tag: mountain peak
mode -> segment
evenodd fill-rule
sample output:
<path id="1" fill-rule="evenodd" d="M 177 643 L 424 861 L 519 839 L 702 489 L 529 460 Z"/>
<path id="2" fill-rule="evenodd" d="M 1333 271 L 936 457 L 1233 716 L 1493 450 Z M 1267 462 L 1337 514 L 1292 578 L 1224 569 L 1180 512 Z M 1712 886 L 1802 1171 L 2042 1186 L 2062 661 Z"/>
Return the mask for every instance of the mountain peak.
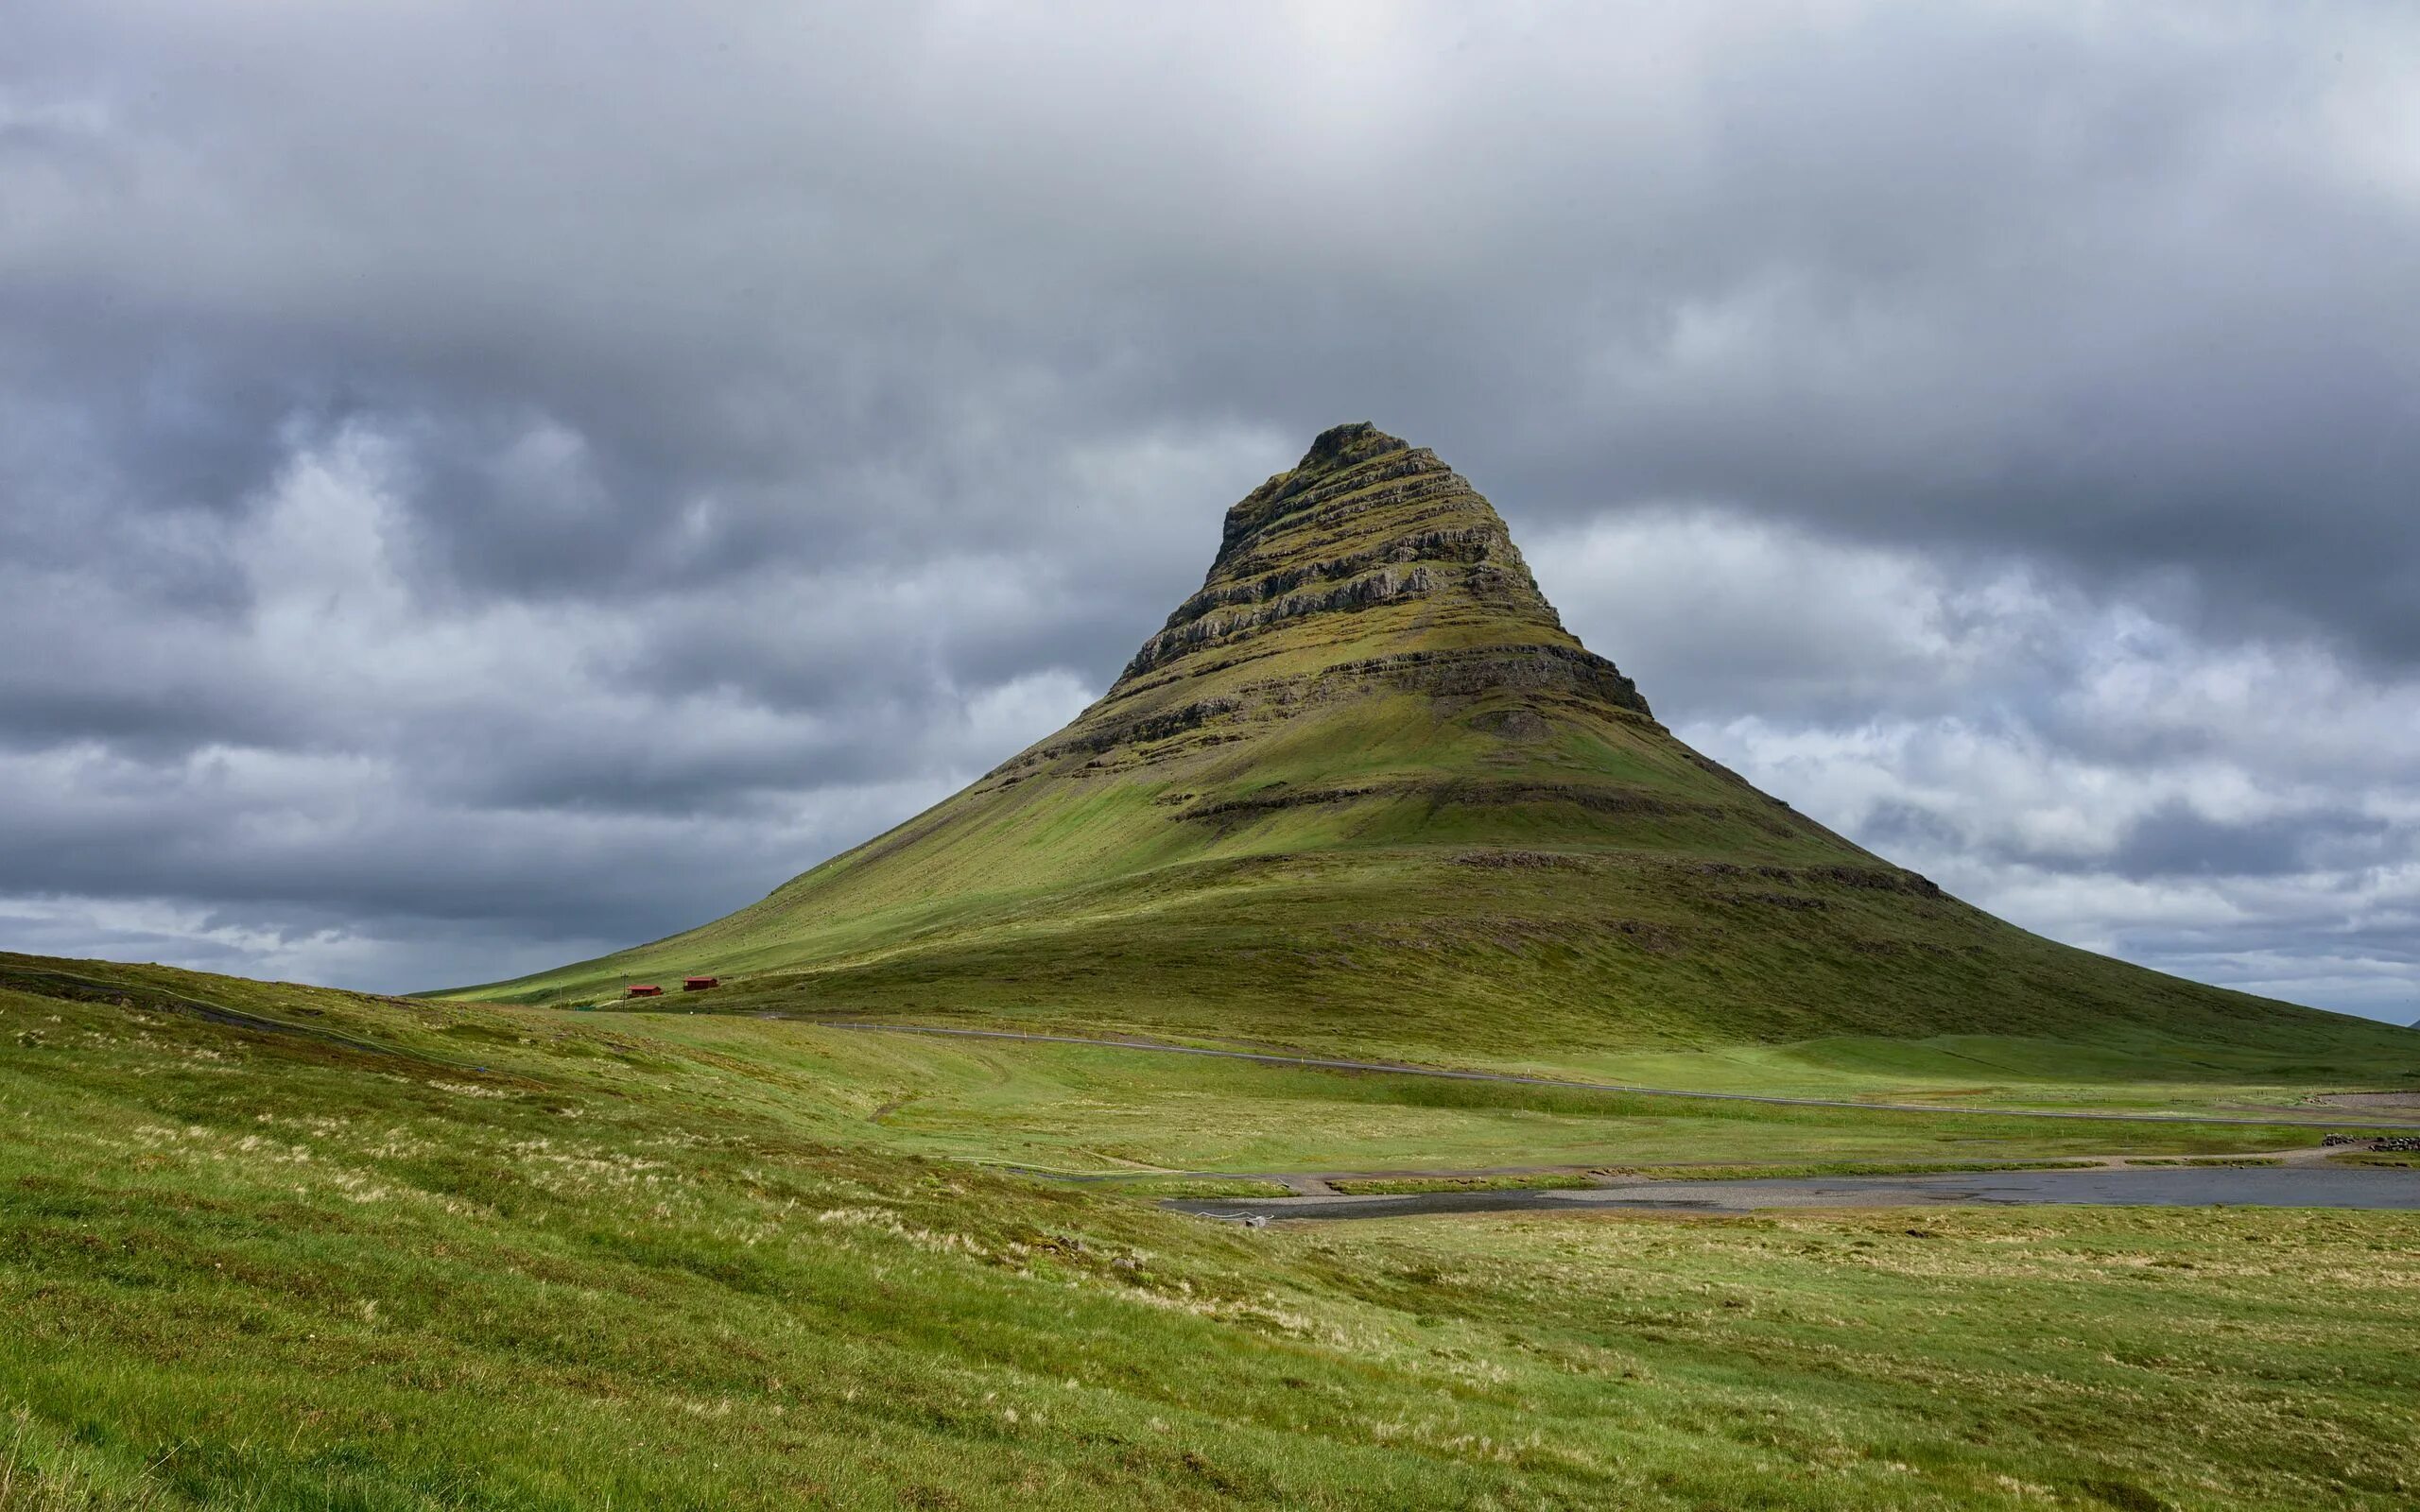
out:
<path id="1" fill-rule="evenodd" d="M 1320 433 L 1296 467 L 1271 477 L 1228 510 L 1219 559 L 1212 565 L 1212 578 L 1234 557 L 1305 511 L 1340 496 L 1381 482 L 1432 472 L 1452 475 L 1432 451 L 1411 446 L 1364 421 L 1337 425 Z"/>
<path id="2" fill-rule="evenodd" d="M 1389 454 L 1410 450 L 1408 442 L 1378 430 L 1373 423 L 1365 421 L 1339 424 L 1320 433 L 1294 471 L 1298 472 L 1324 471 Z"/>
<path id="3" fill-rule="evenodd" d="M 1383 653 L 1395 658 L 1450 647 L 1460 654 L 1484 650 L 1514 684 L 1534 681 L 1535 671 L 1510 664 L 1521 657 L 1596 665 L 1618 705 L 1644 715 L 1648 707 L 1624 678 L 1579 646 L 1541 592 L 1494 506 L 1433 453 L 1357 421 L 1322 431 L 1297 466 L 1270 478 L 1227 511 L 1219 551 L 1199 591 L 1179 607 L 1128 663 L 1112 699 L 1177 668 L 1199 673 L 1245 660 L 1318 658 L 1331 666 Z"/>
<path id="4" fill-rule="evenodd" d="M 749 1001 L 838 1013 L 964 1011 L 1118 1033 L 1376 1042 L 1410 1058 L 1566 1052 L 1858 1035 L 2072 1035 L 2126 1021 L 2172 1032 L 2229 1043 L 2290 1044 L 2312 1027 L 2296 1010 L 2174 982 L 2056 946 L 1979 914 L 1763 793 L 1657 724 L 1629 679 L 1562 628 L 1492 505 L 1433 454 L 1360 422 L 1322 431 L 1297 466 L 1268 479 L 1233 508 L 1207 578 L 1091 708 L 937 806 L 698 931 L 501 988 L 547 1001 L 669 973 L 748 977 Z"/>

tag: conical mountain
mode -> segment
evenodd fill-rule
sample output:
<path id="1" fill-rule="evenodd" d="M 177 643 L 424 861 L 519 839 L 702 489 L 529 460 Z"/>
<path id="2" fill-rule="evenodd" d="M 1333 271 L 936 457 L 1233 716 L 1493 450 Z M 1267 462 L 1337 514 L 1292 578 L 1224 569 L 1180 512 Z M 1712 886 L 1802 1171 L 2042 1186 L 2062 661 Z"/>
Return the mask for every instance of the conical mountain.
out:
<path id="1" fill-rule="evenodd" d="M 714 1003 L 800 1011 L 954 1013 L 1051 1028 L 1137 1031 L 1388 1049 L 1400 1054 L 1567 1059 L 1595 1050 L 1842 1036 L 2014 1035 L 2156 1051 L 2166 1045 L 2285 1050 L 2324 1038 L 2395 1031 L 2163 976 L 2040 939 L 1979 912 L 1770 798 L 1673 737 L 1627 677 L 1564 630 L 1493 507 L 1431 452 L 1357 423 L 1322 433 L 1304 458 L 1233 507 L 1205 583 L 1143 644 L 1114 687 L 1070 725 L 917 818 L 791 881 L 752 907 L 666 941 L 466 995 L 560 1001 L 617 991 L 624 982 L 698 971 L 741 979 Z"/>

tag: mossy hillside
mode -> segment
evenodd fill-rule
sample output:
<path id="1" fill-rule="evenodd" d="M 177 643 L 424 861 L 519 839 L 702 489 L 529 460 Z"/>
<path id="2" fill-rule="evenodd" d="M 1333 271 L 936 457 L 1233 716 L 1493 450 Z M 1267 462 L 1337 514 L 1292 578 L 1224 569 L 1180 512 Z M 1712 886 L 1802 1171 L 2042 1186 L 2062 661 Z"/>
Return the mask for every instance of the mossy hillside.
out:
<path id="1" fill-rule="evenodd" d="M 614 994 L 627 982 L 700 971 L 748 979 L 752 1006 L 796 1011 L 936 1014 L 1233 1037 L 1417 1056 L 1576 1065 L 1605 1055 L 1854 1036 L 2009 1035 L 2083 1043 L 2165 1038 L 2181 1058 L 2210 1045 L 2305 1057 L 2325 1067 L 2414 1054 L 2394 1030 L 2181 982 L 2040 940 L 1962 903 L 1758 791 L 1671 736 L 1627 678 L 1564 630 L 1490 504 L 1435 456 L 1365 426 L 1343 426 L 1235 507 L 1204 585 L 1145 644 L 1115 686 L 1074 722 L 927 813 L 784 885 L 756 905 L 667 940 L 465 994 L 557 1004 Z"/>
<path id="2" fill-rule="evenodd" d="M 786 968 L 785 939 L 734 956 L 752 974 L 697 1005 L 731 1011 L 893 1016 L 1084 1033 L 1125 1032 L 1288 1044 L 1317 1050 L 1740 1090 L 1932 1082 L 2306 1083 L 2389 1083 L 2420 1069 L 2420 1046 L 2408 1031 L 2314 1015 L 2272 1014 L 2257 1001 L 2127 969 L 2020 934 L 1950 902 L 1919 904 L 1817 876 L 1753 882 L 1663 856 L 1593 855 L 1547 866 L 1409 848 L 1342 858 L 1295 852 L 1167 868 L 1030 900 L 991 899 L 803 971 Z M 1727 1057 L 1721 1045 L 1742 1040 L 1808 1047 L 1791 1062 Z M 1940 1034 L 1943 1000 L 1977 1005 L 1971 1035 Z"/>
<path id="3" fill-rule="evenodd" d="M 1634 1217 L 1423 1219 L 1300 1232 L 1224 1229 L 1104 1195 L 903 1157 L 879 1108 L 962 1049 L 786 1022 L 415 1004 L 143 968 L 2 957 L 0 1018 L 0 1505 L 40 1507 L 2393 1507 L 2410 1504 L 2420 1452 L 2409 1409 L 2420 1297 L 2406 1214 L 2033 1210 L 1688 1220 Z M 1018 1061 L 967 1060 L 947 1080 L 1014 1079 Z"/>

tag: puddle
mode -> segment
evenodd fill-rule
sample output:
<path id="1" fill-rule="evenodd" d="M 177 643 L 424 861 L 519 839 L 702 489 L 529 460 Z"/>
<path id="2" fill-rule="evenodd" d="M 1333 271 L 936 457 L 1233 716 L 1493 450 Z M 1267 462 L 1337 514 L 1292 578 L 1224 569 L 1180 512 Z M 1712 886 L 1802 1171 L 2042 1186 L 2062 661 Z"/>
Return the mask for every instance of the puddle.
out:
<path id="1" fill-rule="evenodd" d="M 2056 1204 L 2176 1207 L 2241 1206 L 2420 1211 L 2420 1170 L 2315 1167 L 2179 1167 L 1645 1182 L 1587 1189 L 1491 1191 L 1376 1196 L 1319 1196 L 1241 1199 L 1175 1199 L 1163 1204 L 1172 1210 L 1226 1218 L 1346 1219 L 1512 1211 L 1579 1212 L 1613 1210 L 1737 1212 L 1792 1208 Z"/>

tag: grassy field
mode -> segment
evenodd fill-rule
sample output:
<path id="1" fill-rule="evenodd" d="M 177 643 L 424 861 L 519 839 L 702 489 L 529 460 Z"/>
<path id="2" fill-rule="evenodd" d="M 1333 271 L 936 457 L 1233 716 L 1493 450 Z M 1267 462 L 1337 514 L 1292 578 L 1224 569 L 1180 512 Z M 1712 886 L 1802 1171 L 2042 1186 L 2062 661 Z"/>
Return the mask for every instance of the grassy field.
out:
<path id="1" fill-rule="evenodd" d="M 2268 1125 L 2099 1124 L 1696 1101 L 1589 1091 L 1322 1071 L 1102 1047 L 870 1033 L 720 1015 L 594 1014 L 575 1018 L 608 1035 L 643 1036 L 652 1054 L 713 1065 L 746 1065 L 753 1091 L 768 1108 L 798 1103 L 815 1108 L 819 1129 L 906 1153 L 994 1161 L 1070 1173 L 1361 1171 L 1521 1165 L 1638 1165 L 1725 1160 L 1971 1159 L 2014 1151 L 2045 1157 L 2078 1153 L 2226 1153 L 2310 1143 L 2313 1131 Z M 564 1015 L 533 1010 L 526 1022 L 557 1026 Z"/>
<path id="2" fill-rule="evenodd" d="M 1787 1215 L 1715 1220 L 1587 1215 L 1410 1220 L 1256 1233 L 1181 1218 L 1088 1186 L 1026 1179 L 951 1159 L 1007 1103 L 1058 1108 L 1068 1158 L 1142 1138 L 1112 1095 L 1108 1050 L 1030 1055 L 775 1022 L 413 1004 L 150 969 L 0 959 L 0 1507 L 1469 1506 L 1474 1507 L 2404 1507 L 2420 1492 L 2420 1259 L 2411 1214 L 2074 1210 Z M 1653 1131 L 1619 1106 L 1432 1104 L 1378 1095 L 1379 1081 L 1185 1061 L 1166 1073 L 1202 1077 L 1152 1156 L 1217 1148 L 1219 1124 L 1310 1119 L 1289 1155 L 1433 1151 L 1512 1125 L 1566 1143 L 1787 1143 L 1933 1154 L 1934 1121 L 1868 1112 L 1801 1125 L 1771 1108 Z M 1999 1148 L 2037 1156 L 2067 1129 L 2010 1128 Z"/>

